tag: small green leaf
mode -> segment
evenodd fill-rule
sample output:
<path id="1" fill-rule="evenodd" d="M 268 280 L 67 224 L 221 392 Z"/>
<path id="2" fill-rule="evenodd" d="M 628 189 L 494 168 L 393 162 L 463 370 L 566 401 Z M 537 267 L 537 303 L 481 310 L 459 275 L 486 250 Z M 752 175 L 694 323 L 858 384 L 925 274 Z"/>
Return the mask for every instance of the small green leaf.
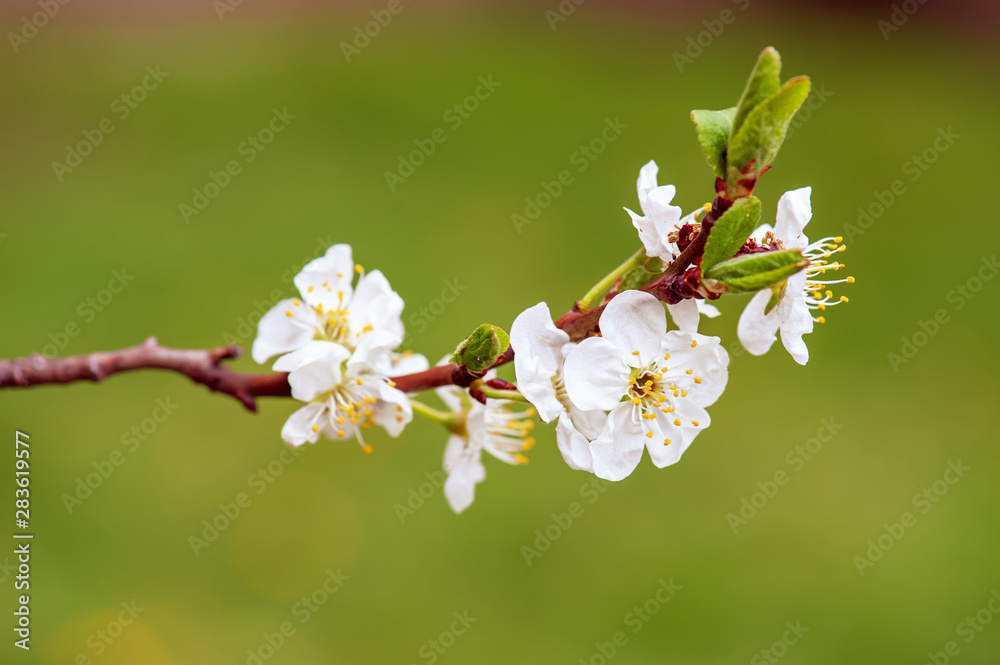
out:
<path id="1" fill-rule="evenodd" d="M 457 349 L 449 361 L 463 366 L 472 372 L 477 373 L 484 372 L 491 367 L 510 345 L 509 336 L 502 328 L 491 324 L 481 324 Z"/>
<path id="2" fill-rule="evenodd" d="M 721 262 L 731 258 L 740 249 L 757 226 L 760 218 L 760 200 L 753 196 L 737 199 L 733 204 L 713 225 L 706 242 L 701 266 L 704 271 Z"/>
<path id="3" fill-rule="evenodd" d="M 765 100 L 752 110 L 741 127 L 735 132 L 730 141 L 727 162 L 727 181 L 732 184 L 747 176 L 755 177 L 774 160 L 783 142 L 791 120 L 809 94 L 811 84 L 808 77 L 803 76 L 790 79 L 773 95 Z M 745 168 L 753 162 L 753 170 L 744 174 Z"/>
<path id="4" fill-rule="evenodd" d="M 776 307 L 785 293 L 787 288 L 787 280 L 782 281 L 782 282 L 771 287 L 772 294 L 765 308 L 764 314 L 767 315 Z"/>
<path id="5" fill-rule="evenodd" d="M 809 265 L 809 261 L 797 250 L 781 250 L 744 255 L 717 264 L 704 273 L 703 283 L 711 290 L 718 293 L 737 294 L 753 293 L 777 285 Z"/>
<path id="6" fill-rule="evenodd" d="M 651 257 L 646 260 L 644 265 L 635 267 L 624 275 L 616 290 L 620 293 L 626 290 L 637 289 L 648 283 L 661 274 L 664 266 L 662 260 L 657 257 Z"/>
<path id="7" fill-rule="evenodd" d="M 717 176 L 722 178 L 726 178 L 726 160 L 729 139 L 732 132 L 733 120 L 737 108 L 734 107 L 717 111 L 705 110 L 695 110 L 691 112 L 691 119 L 696 125 L 696 130 L 701 147 L 706 156 L 708 162 Z"/>
<path id="8" fill-rule="evenodd" d="M 762 51 L 754 68 L 748 80 L 737 107 L 732 125 L 734 135 L 738 132 L 752 111 L 767 99 L 777 92 L 780 86 L 781 59 L 777 50 L 772 47 L 767 47 Z"/>

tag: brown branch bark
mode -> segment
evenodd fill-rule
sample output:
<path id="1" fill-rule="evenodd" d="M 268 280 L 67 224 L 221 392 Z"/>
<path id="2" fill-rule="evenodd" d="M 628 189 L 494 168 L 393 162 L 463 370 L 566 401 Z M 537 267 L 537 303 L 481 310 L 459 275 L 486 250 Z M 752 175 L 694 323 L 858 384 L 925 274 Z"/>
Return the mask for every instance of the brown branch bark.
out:
<path id="1" fill-rule="evenodd" d="M 40 354 L 12 360 L 0 360 L 0 388 L 69 383 L 84 380 L 98 382 L 113 374 L 140 369 L 164 369 L 182 374 L 214 391 L 229 395 L 237 400 L 250 411 L 256 411 L 256 398 L 266 396 L 291 396 L 286 374 L 276 373 L 259 375 L 234 372 L 223 365 L 222 361 L 241 356 L 242 350 L 235 345 L 204 350 L 174 349 L 160 346 L 154 336 L 136 346 L 116 351 L 97 352 L 78 356 L 48 359 Z"/>

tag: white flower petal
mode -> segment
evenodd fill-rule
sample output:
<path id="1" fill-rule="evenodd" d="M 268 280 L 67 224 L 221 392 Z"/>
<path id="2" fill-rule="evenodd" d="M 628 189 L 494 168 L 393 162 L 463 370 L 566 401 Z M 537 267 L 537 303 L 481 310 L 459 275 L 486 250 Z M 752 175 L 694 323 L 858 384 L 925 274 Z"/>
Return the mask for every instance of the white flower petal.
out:
<path id="1" fill-rule="evenodd" d="M 480 460 L 480 450 L 466 447 L 466 441 L 462 436 L 452 435 L 449 439 L 446 447 L 444 465 L 448 476 L 443 487 L 446 498 L 454 512 L 460 513 L 470 506 L 474 499 L 476 484 L 485 480 L 485 469 Z"/>
<path id="2" fill-rule="evenodd" d="M 637 194 L 642 208 L 645 209 L 645 204 L 649 193 L 657 187 L 657 182 L 658 166 L 652 159 L 641 168 L 637 183 Z"/>
<path id="3" fill-rule="evenodd" d="M 696 300 L 699 313 L 709 318 L 716 318 L 721 314 L 720 309 L 704 300 Z"/>
<path id="4" fill-rule="evenodd" d="M 520 391 L 537 410 L 542 421 L 548 424 L 566 410 L 558 400 L 552 378 L 561 371 L 563 362 L 563 347 L 569 342 L 569 336 L 554 326 L 547 304 L 542 302 L 522 312 L 512 324 L 510 334 L 511 344 L 515 352 L 514 361 L 517 384 Z"/>
<path id="5" fill-rule="evenodd" d="M 564 370 L 566 389 L 570 400 L 582 410 L 609 410 L 615 407 L 627 390 L 629 373 L 618 346 L 604 338 L 592 337 L 583 341 L 567 355 Z"/>
<path id="6" fill-rule="evenodd" d="M 398 336 L 401 341 L 404 336 L 404 329 L 401 317 L 405 302 L 391 287 L 385 276 L 377 269 L 360 277 L 350 303 L 350 320 L 352 332 L 355 336 L 366 334 L 366 330 L 385 330 Z"/>
<path id="7" fill-rule="evenodd" d="M 696 299 L 685 299 L 674 305 L 668 304 L 667 307 L 671 317 L 678 329 L 689 332 L 697 332 L 700 319 L 699 303 L 704 302 Z"/>
<path id="8" fill-rule="evenodd" d="M 297 307 L 295 299 L 286 299 L 281 301 L 263 316 L 259 322 L 257 334 L 252 347 L 252 357 L 258 363 L 263 364 L 271 357 L 298 349 L 315 337 L 318 323 L 315 311 L 300 302 Z"/>
<path id="9" fill-rule="evenodd" d="M 640 462 L 646 442 L 646 438 L 638 424 L 632 422 L 631 415 L 632 407 L 631 403 L 622 403 L 610 413 L 604 429 L 596 441 L 591 443 L 594 465 L 594 474 L 603 479 L 613 481 L 621 480 L 630 475 Z"/>
<path id="10" fill-rule="evenodd" d="M 398 437 L 408 423 L 412 421 L 412 409 L 409 399 L 406 394 L 384 382 L 380 382 L 378 386 L 378 400 L 372 407 L 374 414 L 373 419 L 375 423 L 383 427 L 392 438 Z"/>
<path id="11" fill-rule="evenodd" d="M 693 333 L 670 331 L 665 338 L 660 351 L 671 354 L 667 364 L 670 369 L 666 374 L 677 383 L 683 385 L 687 384 L 688 397 L 680 399 L 677 404 L 691 402 L 705 408 L 714 403 L 724 391 L 728 381 L 728 371 L 729 357 L 719 338 Z M 694 377 L 701 378 L 701 383 L 688 383 Z M 687 375 L 689 368 L 693 372 Z"/>
<path id="12" fill-rule="evenodd" d="M 347 363 L 348 375 L 357 376 L 363 373 L 370 372 L 386 375 L 392 372 L 392 360 L 390 352 L 398 346 L 402 341 L 400 337 L 386 330 L 376 330 L 361 336 L 357 346 Z"/>
<path id="13" fill-rule="evenodd" d="M 691 444 L 696 436 L 711 424 L 710 416 L 705 409 L 692 403 L 682 400 L 673 414 L 674 418 L 658 418 L 651 422 L 654 426 L 654 436 L 647 441 L 647 449 L 655 466 L 662 468 L 676 463 Z M 665 438 L 672 442 L 668 445 L 664 445 Z M 677 420 L 682 421 L 680 426 L 673 424 Z M 699 426 L 694 426 L 692 422 L 698 422 Z"/>
<path id="14" fill-rule="evenodd" d="M 296 399 L 307 402 L 339 385 L 343 379 L 341 364 L 351 355 L 347 349 L 336 343 L 324 341 L 312 341 L 300 349 L 278 359 L 273 366 L 274 371 L 289 371 L 288 382 L 292 389 L 292 396 Z"/>
<path id="15" fill-rule="evenodd" d="M 318 439 L 320 434 L 318 429 L 314 432 L 313 427 L 322 416 L 326 406 L 318 401 L 306 405 L 294 412 L 288 419 L 282 428 L 281 433 L 282 439 L 291 445 L 297 447 L 306 442 L 315 443 Z"/>
<path id="16" fill-rule="evenodd" d="M 309 262 L 294 278 L 294 283 L 305 301 L 312 306 L 322 305 L 325 310 L 338 308 L 340 304 L 350 302 L 352 293 L 352 282 L 354 275 L 354 267 L 350 245 L 339 244 L 330 247 L 324 255 Z M 337 295 L 342 292 L 342 298 Z"/>
<path id="17" fill-rule="evenodd" d="M 591 453 L 589 441 L 575 428 L 569 417 L 565 415 L 560 417 L 556 427 L 557 446 L 567 464 L 573 469 L 593 472 L 593 457 Z"/>
<path id="18" fill-rule="evenodd" d="M 780 334 L 783 345 L 797 363 L 804 366 L 807 362 L 809 355 L 807 346 L 801 337 L 813 331 L 814 323 L 812 315 L 805 298 L 806 278 L 805 272 L 803 271 L 789 278 L 784 299 L 780 308 L 780 315 L 782 319 L 780 325 Z"/>
<path id="19" fill-rule="evenodd" d="M 591 441 L 597 438 L 603 429 L 607 420 L 607 413 L 602 410 L 581 410 L 571 403 L 569 411 L 569 417 L 573 424 L 574 428 L 578 431 L 586 438 Z"/>
<path id="20" fill-rule="evenodd" d="M 782 240 L 788 249 L 797 249 L 807 247 L 809 238 L 804 234 L 804 229 L 810 220 L 812 215 L 810 198 L 811 194 L 811 187 L 805 187 L 787 192 L 779 199 L 774 234 Z"/>
<path id="21" fill-rule="evenodd" d="M 667 329 L 665 312 L 662 303 L 650 294 L 635 290 L 628 290 L 614 297 L 601 315 L 599 323 L 602 336 L 627 354 L 639 350 L 638 358 L 631 358 L 629 363 L 638 366 L 637 360 L 648 363 L 658 351 L 663 337 Z M 581 408 L 589 408 L 580 404 Z"/>
<path id="22" fill-rule="evenodd" d="M 766 289 L 755 294 L 742 313 L 738 323 L 737 334 L 739 340 L 746 350 L 754 355 L 762 355 L 768 351 L 775 340 L 775 334 L 781 324 L 777 307 L 765 316 L 764 311 L 772 295 L 771 289 Z"/>
<path id="23" fill-rule="evenodd" d="M 429 363 L 426 357 L 418 353 L 408 352 L 404 352 L 399 354 L 394 355 L 392 359 L 392 370 L 389 376 L 394 377 L 406 375 L 426 371 L 429 367 Z"/>

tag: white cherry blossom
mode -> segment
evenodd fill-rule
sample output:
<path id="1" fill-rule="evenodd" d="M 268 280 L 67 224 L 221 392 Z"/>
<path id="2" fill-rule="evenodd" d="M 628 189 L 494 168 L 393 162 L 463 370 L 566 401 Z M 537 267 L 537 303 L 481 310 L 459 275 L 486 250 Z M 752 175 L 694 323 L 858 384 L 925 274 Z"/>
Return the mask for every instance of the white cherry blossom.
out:
<path id="1" fill-rule="evenodd" d="M 582 411 L 570 400 L 565 388 L 564 361 L 567 354 L 576 346 L 565 332 L 555 327 L 546 303 L 542 302 L 522 312 L 513 322 L 510 333 L 511 343 L 515 352 L 514 361 L 518 389 L 538 411 L 539 418 L 547 423 L 557 419 L 556 433 L 557 445 L 570 468 L 593 472 L 593 459 L 590 450 L 590 441 L 599 435 L 607 415 L 602 411 Z"/>
<path id="2" fill-rule="evenodd" d="M 614 297 L 603 312 L 599 321 L 602 337 L 587 338 L 568 354 L 565 363 L 565 379 L 568 396 L 580 409 L 610 411 L 599 437 L 591 443 L 595 475 L 608 480 L 622 480 L 638 466 L 644 447 L 656 466 L 661 468 L 677 462 L 696 436 L 711 423 L 706 407 L 714 403 L 724 390 L 728 376 L 728 355 L 717 338 L 689 332 L 667 331 L 665 309 L 655 297 L 641 291 L 627 291 Z"/>
<path id="3" fill-rule="evenodd" d="M 401 316 L 404 304 L 402 298 L 392 289 L 384 275 L 378 270 L 367 273 L 353 262 L 351 246 L 339 243 L 329 248 L 325 255 L 308 263 L 293 280 L 302 297 L 282 300 L 261 319 L 252 350 L 253 359 L 261 364 L 274 356 L 298 350 L 314 339 L 334 342 L 350 350 L 357 346 L 364 335 L 376 331 L 389 332 L 398 338 L 397 345 L 403 340 L 404 332 Z M 354 282 L 356 273 L 360 277 Z"/>
<path id="4" fill-rule="evenodd" d="M 803 336 L 813 331 L 814 322 L 825 323 L 823 315 L 813 317 L 813 312 L 847 301 L 846 297 L 834 298 L 829 286 L 838 283 L 853 283 L 853 277 L 836 280 L 821 279 L 826 272 L 843 268 L 843 264 L 828 259 L 835 254 L 845 250 L 840 237 L 827 237 L 811 244 L 803 230 L 812 217 L 810 198 L 811 186 L 786 192 L 779 200 L 775 228 L 762 224 L 751 237 L 762 245 L 776 244 L 786 249 L 799 249 L 811 261 L 809 266 L 788 279 L 777 303 L 769 312 L 764 313 L 774 293 L 769 288 L 755 294 L 741 315 L 737 330 L 738 337 L 743 346 L 753 355 L 762 355 L 769 350 L 779 332 L 783 345 L 797 363 L 806 365 L 809 355 Z"/>

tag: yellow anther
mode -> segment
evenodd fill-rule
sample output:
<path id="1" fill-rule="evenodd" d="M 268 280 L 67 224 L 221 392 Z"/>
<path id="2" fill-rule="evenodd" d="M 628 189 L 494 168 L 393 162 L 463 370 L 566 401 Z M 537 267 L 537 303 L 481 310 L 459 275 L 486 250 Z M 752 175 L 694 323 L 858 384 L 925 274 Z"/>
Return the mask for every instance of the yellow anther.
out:
<path id="1" fill-rule="evenodd" d="M 827 290 L 826 292 L 825 290 L 825 296 L 828 297 L 832 297 L 833 295 L 832 291 L 831 290 Z"/>
<path id="2" fill-rule="evenodd" d="M 649 419 L 656 419 L 657 415 L 655 412 L 654 412 L 649 415 Z"/>
<path id="3" fill-rule="evenodd" d="M 675 411 L 675 408 L 671 406 L 664 410 L 665 413 L 670 413 Z"/>
<path id="4" fill-rule="evenodd" d="M 836 250 L 839 252 L 846 251 L 846 246 L 841 246 Z"/>
<path id="5" fill-rule="evenodd" d="M 359 385 L 363 385 L 363 379 L 359 377 L 357 379 L 357 384 Z"/>
<path id="6" fill-rule="evenodd" d="M 679 397 L 679 392 L 680 391 L 676 390 L 673 392 L 673 396 L 675 397 Z"/>
<path id="7" fill-rule="evenodd" d="M 390 387 L 394 387 L 397 385 L 393 380 L 389 379 L 388 378 L 387 382 Z"/>
<path id="8" fill-rule="evenodd" d="M 324 281 L 322 285 L 322 286 L 327 287 L 329 287 L 329 281 Z"/>
<path id="9" fill-rule="evenodd" d="M 846 282 L 852 284 L 855 282 L 855 278 L 853 276 L 849 276 L 846 278 Z"/>
<path id="10" fill-rule="evenodd" d="M 697 346 L 697 342 L 696 340 L 692 340 L 690 347 L 690 348 L 694 348 Z"/>
<path id="11" fill-rule="evenodd" d="M 314 291 L 314 287 L 311 285 L 307 287 L 307 291 L 308 293 L 312 293 Z"/>
<path id="12" fill-rule="evenodd" d="M 646 419 L 648 420 L 650 416 L 648 414 L 644 413 L 640 416 L 644 419 Z"/>
<path id="13" fill-rule="evenodd" d="M 319 426 L 315 424 L 313 425 L 312 426 L 312 430 L 314 433 L 319 431 Z"/>
<path id="14" fill-rule="evenodd" d="M 653 381 L 652 380 L 648 380 L 643 384 L 647 387 L 649 387 L 653 385 Z"/>
<path id="15" fill-rule="evenodd" d="M 823 324 L 826 322 L 825 317 L 821 316 L 817 318 L 817 322 L 821 324 Z"/>
<path id="16" fill-rule="evenodd" d="M 685 370 L 685 373 L 689 375 L 693 374 L 693 369 L 689 369 Z"/>
<path id="17" fill-rule="evenodd" d="M 362 449 L 365 454 L 370 454 L 374 451 L 373 450 L 372 446 L 368 444 L 365 444 Z"/>
<path id="18" fill-rule="evenodd" d="M 637 383 L 637 379 L 635 377 L 631 377 L 628 379 L 628 383 L 631 385 L 633 385 Z"/>
<path id="19" fill-rule="evenodd" d="M 338 436 L 341 437 L 345 436 L 345 434 L 344 430 L 338 430 L 337 433 Z"/>
<path id="20" fill-rule="evenodd" d="M 826 307 L 827 306 L 821 303 L 819 304 L 818 305 L 818 309 L 822 310 L 820 311 L 825 311 Z"/>
<path id="21" fill-rule="evenodd" d="M 641 400 L 637 397 L 634 397 L 630 400 L 632 404 L 636 405 L 640 404 Z"/>
<path id="22" fill-rule="evenodd" d="M 291 310 L 286 310 L 286 313 L 285 311 L 286 316 L 290 318 L 293 317 L 293 314 Z"/>
<path id="23" fill-rule="evenodd" d="M 401 423 L 402 422 L 404 421 L 404 417 L 401 415 L 397 415 L 396 417 L 396 421 Z"/>
<path id="24" fill-rule="evenodd" d="M 848 297 L 844 296 L 840 296 L 840 301 L 845 303 L 849 302 L 849 301 Z"/>
<path id="25" fill-rule="evenodd" d="M 700 425 L 699 421 L 691 420 L 693 426 L 697 427 Z"/>
<path id="26" fill-rule="evenodd" d="M 364 430 L 365 430 L 369 429 L 370 425 L 366 422 L 361 424 L 361 428 Z"/>
<path id="27" fill-rule="evenodd" d="M 293 304 L 296 308 L 297 307 L 301 306 L 301 302 L 299 300 L 295 299 L 294 301 L 293 299 Z"/>
<path id="28" fill-rule="evenodd" d="M 536 440 L 533 438 L 527 438 L 521 445 L 521 449 L 525 451 L 531 450 L 535 446 Z"/>
<path id="29" fill-rule="evenodd" d="M 661 403 L 665 402 L 667 398 L 666 397 L 665 395 L 661 394 L 657 395 L 656 399 Z"/>
<path id="30" fill-rule="evenodd" d="M 646 433 L 647 438 L 652 438 L 654 435 L 652 431 L 650 431 Z"/>
<path id="31" fill-rule="evenodd" d="M 337 275 L 338 278 L 343 278 L 343 273 L 338 272 Z"/>
<path id="32" fill-rule="evenodd" d="M 338 424 L 342 424 L 346 421 L 345 420 L 344 416 L 338 416 L 336 419 L 336 423 Z"/>
<path id="33" fill-rule="evenodd" d="M 702 379 L 698 377 L 696 377 L 695 376 L 694 381 L 696 384 L 700 384 L 702 383 Z"/>
<path id="34" fill-rule="evenodd" d="M 401 405 L 397 405 L 397 412 L 401 412 L 404 410 L 402 406 Z"/>
<path id="35" fill-rule="evenodd" d="M 513 453 L 513 457 L 518 464 L 524 465 L 528 464 L 529 460 L 523 455 L 518 452 Z"/>
<path id="36" fill-rule="evenodd" d="M 636 350 L 632 352 L 632 355 L 637 356 L 641 355 L 639 350 Z"/>
<path id="37" fill-rule="evenodd" d="M 364 270 L 362 266 L 360 264 L 356 264 L 354 268 L 355 272 L 360 274 Z"/>
<path id="38" fill-rule="evenodd" d="M 671 442 L 672 441 L 668 438 L 665 438 L 664 441 L 663 445 L 669 445 Z"/>
<path id="39" fill-rule="evenodd" d="M 681 421 L 679 419 L 675 419 L 672 423 L 676 426 L 680 426 L 681 425 Z"/>
<path id="40" fill-rule="evenodd" d="M 680 394 L 681 392 L 681 397 L 686 397 L 688 393 L 687 393 L 686 389 L 681 389 Z"/>
<path id="41" fill-rule="evenodd" d="M 668 360 L 670 359 L 670 355 L 669 353 L 665 353 L 664 356 L 664 360 Z"/>

